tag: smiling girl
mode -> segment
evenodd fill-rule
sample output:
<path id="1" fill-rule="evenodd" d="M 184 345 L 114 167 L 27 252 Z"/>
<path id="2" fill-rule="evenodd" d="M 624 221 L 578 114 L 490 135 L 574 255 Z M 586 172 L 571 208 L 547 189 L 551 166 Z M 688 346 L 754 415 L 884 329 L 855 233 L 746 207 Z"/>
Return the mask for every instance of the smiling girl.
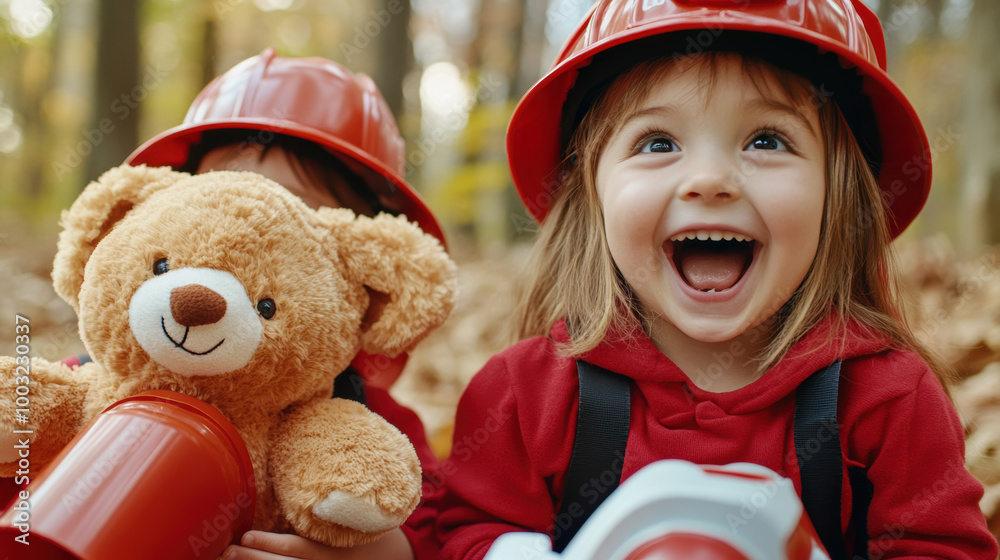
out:
<path id="1" fill-rule="evenodd" d="M 701 464 L 759 463 L 792 480 L 832 557 L 993 559 L 998 549 L 978 508 L 983 488 L 964 468 L 963 430 L 928 352 L 912 335 L 903 316 L 889 242 L 917 215 L 927 196 L 930 174 L 905 174 L 905 162 L 927 154 L 927 140 L 912 108 L 884 72 L 884 44 L 876 18 L 859 0 L 841 0 L 616 2 L 599 1 L 551 70 L 521 101 L 507 134 L 511 169 L 523 201 L 541 225 L 514 323 L 522 341 L 492 359 L 471 382 L 457 409 L 455 442 L 476 440 L 477 451 L 454 461 L 438 526 L 446 558 L 481 559 L 497 536 L 510 531 L 548 532 L 558 541 L 616 484 L 657 459 L 682 459 Z M 581 382 L 594 367 L 607 377 L 625 380 L 625 410 L 628 436 L 623 454 L 579 488 L 573 487 L 582 428 L 605 425 L 603 418 L 582 418 Z M 797 445 L 802 387 L 831 379 L 834 411 L 825 440 L 832 439 L 836 469 L 818 478 L 803 475 L 817 463 Z M 805 497 L 833 492 L 829 503 Z"/>

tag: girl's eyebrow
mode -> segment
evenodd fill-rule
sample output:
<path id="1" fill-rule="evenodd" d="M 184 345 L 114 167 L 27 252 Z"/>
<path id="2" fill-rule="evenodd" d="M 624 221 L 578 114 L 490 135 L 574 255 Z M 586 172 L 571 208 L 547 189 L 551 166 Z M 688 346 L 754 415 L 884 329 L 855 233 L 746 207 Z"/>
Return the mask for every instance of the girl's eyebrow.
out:
<path id="1" fill-rule="evenodd" d="M 658 105 L 635 110 L 627 115 L 622 121 L 621 128 L 623 128 L 634 120 L 649 115 L 663 115 L 667 116 L 678 112 L 677 106 L 667 104 L 665 105 Z"/>
<path id="2" fill-rule="evenodd" d="M 810 120 L 796 107 L 775 100 L 763 98 L 757 98 L 746 104 L 747 109 L 752 110 L 769 111 L 782 113 L 787 115 L 798 121 L 802 124 L 815 136 L 816 132 Z"/>
<path id="3" fill-rule="evenodd" d="M 813 125 L 807 117 L 796 107 L 776 100 L 763 98 L 757 98 L 745 104 L 745 108 L 749 111 L 765 111 L 778 112 L 789 116 L 798 121 L 814 135 L 816 131 Z M 670 104 L 665 104 L 637 109 L 624 118 L 620 128 L 624 128 L 633 120 L 649 115 L 661 115 L 668 116 L 678 112 L 678 108 Z"/>

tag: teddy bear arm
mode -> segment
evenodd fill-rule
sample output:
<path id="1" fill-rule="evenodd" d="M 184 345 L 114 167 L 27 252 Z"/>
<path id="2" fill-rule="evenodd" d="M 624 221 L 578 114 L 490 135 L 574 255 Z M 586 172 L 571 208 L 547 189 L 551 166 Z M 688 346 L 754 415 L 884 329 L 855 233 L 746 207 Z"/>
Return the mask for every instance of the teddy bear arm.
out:
<path id="1" fill-rule="evenodd" d="M 285 415 L 281 424 L 273 433 L 269 464 L 276 496 L 287 519 L 299 535 L 334 546 L 352 546 L 369 542 L 402 524 L 419 502 L 421 490 L 420 467 L 415 451 L 405 436 L 383 419 L 358 403 L 342 399 L 319 399 L 294 407 Z"/>
<path id="2" fill-rule="evenodd" d="M 60 363 L 52 363 L 40 358 L 32 358 L 27 366 L 14 357 L 0 357 L 0 477 L 13 477 L 17 475 L 19 460 L 29 453 L 31 469 L 36 472 L 53 458 L 76 434 L 82 423 L 83 409 L 88 387 L 86 377 Z"/>

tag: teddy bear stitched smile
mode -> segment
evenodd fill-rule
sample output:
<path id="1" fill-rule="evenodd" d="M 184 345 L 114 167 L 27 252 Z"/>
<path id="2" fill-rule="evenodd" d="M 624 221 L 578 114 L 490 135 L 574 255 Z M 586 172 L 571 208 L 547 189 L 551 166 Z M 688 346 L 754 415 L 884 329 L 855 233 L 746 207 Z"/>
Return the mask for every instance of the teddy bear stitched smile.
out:
<path id="1" fill-rule="evenodd" d="M 191 354 L 198 355 L 205 355 L 212 352 L 225 342 L 224 337 L 218 344 L 203 352 L 196 352 L 184 347 L 191 328 L 206 325 L 211 325 L 217 322 L 225 316 L 227 308 L 226 299 L 211 289 L 200 284 L 191 284 L 170 290 L 170 311 L 174 321 L 185 327 L 183 338 L 178 342 L 172 337 L 167 329 L 165 317 L 161 317 L 161 326 L 164 333 L 176 346 Z M 166 260 L 162 259 L 154 263 L 154 275 L 158 265 L 165 265 Z"/>
<path id="2" fill-rule="evenodd" d="M 211 352 L 225 341 L 224 339 L 210 349 L 204 352 L 195 352 L 188 350 L 183 347 L 191 328 L 215 323 L 225 316 L 227 306 L 224 298 L 212 290 L 200 284 L 191 284 L 171 290 L 170 295 L 171 315 L 176 322 L 185 327 L 184 338 L 179 342 L 171 339 L 177 346 L 193 354 L 204 355 Z M 166 329 L 166 318 L 161 316 L 161 325 L 165 333 L 170 336 Z"/>
<path id="3" fill-rule="evenodd" d="M 218 348 L 221 344 L 225 342 L 224 338 L 217 344 L 208 350 L 201 352 L 192 351 L 183 346 L 190 332 L 190 326 L 186 327 L 182 340 L 176 342 L 166 329 L 165 318 L 161 318 L 161 326 L 164 333 L 170 341 L 174 343 L 175 346 L 189 353 L 189 354 L 201 356 L 206 355 Z"/>

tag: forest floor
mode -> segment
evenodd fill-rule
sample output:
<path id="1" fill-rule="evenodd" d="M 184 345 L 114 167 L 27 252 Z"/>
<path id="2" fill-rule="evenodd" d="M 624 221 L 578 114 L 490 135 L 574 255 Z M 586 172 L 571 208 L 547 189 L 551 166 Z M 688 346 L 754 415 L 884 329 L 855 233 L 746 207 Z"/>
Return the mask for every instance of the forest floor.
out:
<path id="1" fill-rule="evenodd" d="M 981 505 L 995 535 L 1000 533 L 1000 249 L 974 259 L 961 259 L 944 238 L 935 238 L 903 245 L 899 250 L 899 260 L 911 306 L 909 313 L 917 335 L 934 348 L 955 372 L 951 391 L 967 433 L 967 467 L 988 489 Z M 461 391 L 488 358 L 508 344 L 503 328 L 513 307 L 510 281 L 527 256 L 527 247 L 519 246 L 493 254 L 459 257 L 459 289 L 456 307 L 446 324 L 431 334 L 412 354 L 405 372 L 392 391 L 401 402 L 415 409 L 424 421 L 436 452 L 446 455 L 450 442 L 452 415 Z M 0 335 L 0 355 L 14 354 L 14 314 L 31 318 L 31 355 L 54 361 L 86 351 L 77 334 L 76 314 L 53 293 L 50 274 L 56 243 L 55 230 L 34 231 L 9 212 L 0 217 L 0 324 L 10 324 L 9 336 Z"/>

